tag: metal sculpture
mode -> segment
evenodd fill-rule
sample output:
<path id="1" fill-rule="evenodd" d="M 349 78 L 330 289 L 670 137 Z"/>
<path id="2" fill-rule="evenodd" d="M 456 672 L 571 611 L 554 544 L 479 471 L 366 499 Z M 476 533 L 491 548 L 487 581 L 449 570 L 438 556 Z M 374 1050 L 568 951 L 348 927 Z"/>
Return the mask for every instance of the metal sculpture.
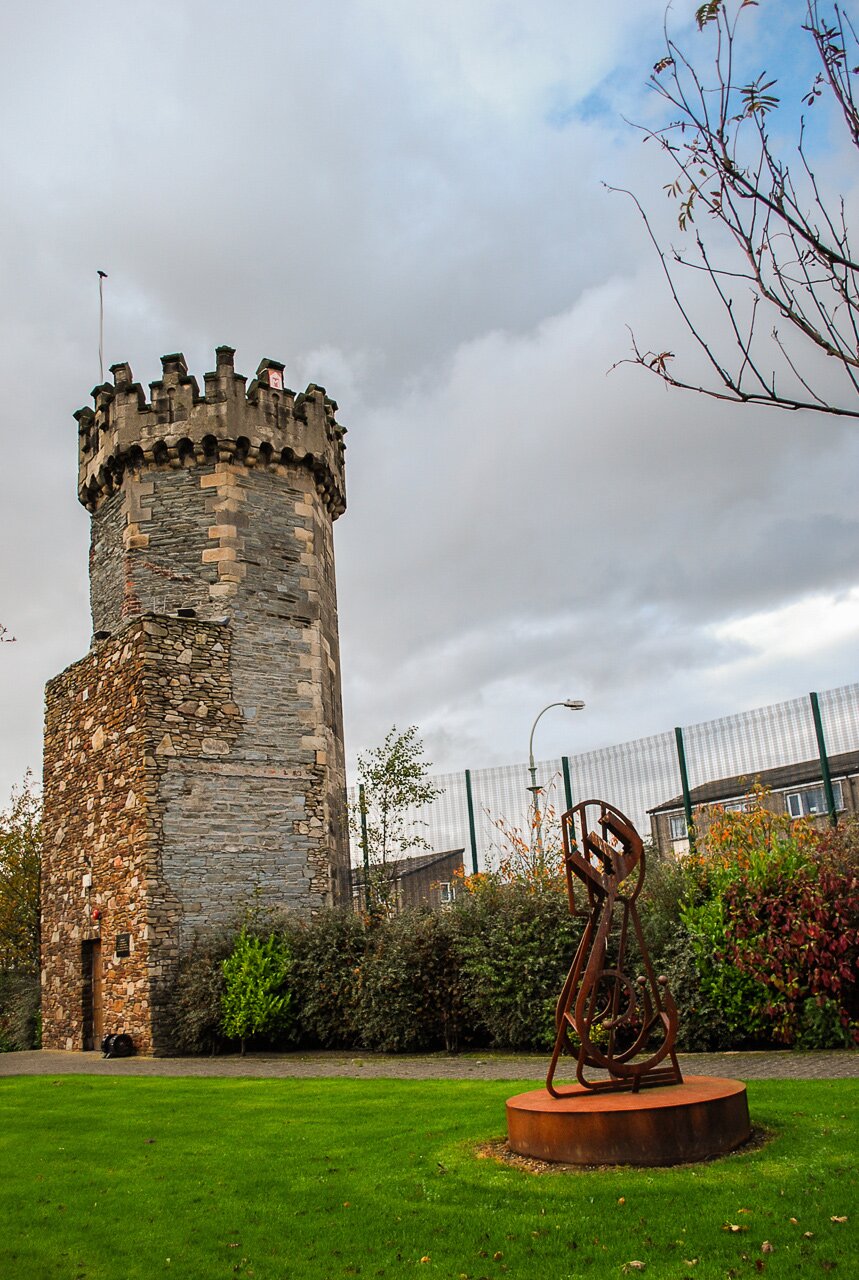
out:
<path id="1" fill-rule="evenodd" d="M 546 1081 L 546 1090 L 556 1099 L 574 1091 L 555 1088 L 553 1081 L 560 1054 L 565 1050 L 577 1058 L 576 1078 L 580 1085 L 595 1092 L 639 1091 L 642 1087 L 683 1083 L 675 1052 L 677 1009 L 664 977 L 655 976 L 645 943 L 636 904 L 645 879 L 645 846 L 630 820 L 606 801 L 586 800 L 562 815 L 566 880 L 571 913 L 576 914 L 574 876 L 585 885 L 588 897 L 587 922 L 556 1008 L 557 1035 Z M 630 973 L 631 941 L 636 945 L 642 973 L 635 977 Z M 585 1071 L 590 1068 L 608 1073 L 608 1078 L 587 1078 Z"/>

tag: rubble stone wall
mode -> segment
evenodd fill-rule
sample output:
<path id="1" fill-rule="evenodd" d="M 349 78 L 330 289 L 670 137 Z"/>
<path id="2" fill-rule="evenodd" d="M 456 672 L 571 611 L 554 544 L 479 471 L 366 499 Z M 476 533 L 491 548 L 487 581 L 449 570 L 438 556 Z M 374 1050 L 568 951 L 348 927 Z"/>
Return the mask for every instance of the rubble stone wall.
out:
<path id="1" fill-rule="evenodd" d="M 163 873 L 163 780 L 172 759 L 204 762 L 230 750 L 237 739 L 240 714 L 231 697 L 229 628 L 212 623 L 147 617 L 131 622 L 122 633 L 96 645 L 88 656 L 48 684 L 46 704 L 44 860 L 42 906 L 43 1044 L 48 1048 L 83 1048 L 85 991 L 82 943 L 101 940 L 105 1031 L 127 1031 L 143 1053 L 153 1049 L 153 1007 L 177 960 L 183 902 Z M 129 956 L 116 955 L 116 936 L 129 934 Z"/>

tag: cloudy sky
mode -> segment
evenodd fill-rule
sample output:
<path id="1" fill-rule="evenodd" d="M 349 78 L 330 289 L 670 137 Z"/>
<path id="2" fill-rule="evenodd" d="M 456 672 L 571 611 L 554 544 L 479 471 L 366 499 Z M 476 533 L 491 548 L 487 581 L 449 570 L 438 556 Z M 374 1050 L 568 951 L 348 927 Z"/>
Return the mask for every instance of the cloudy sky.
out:
<path id="1" fill-rule="evenodd" d="M 859 626 L 859 426 L 820 417 L 735 408 L 672 392 L 630 366 L 606 373 L 629 349 L 627 326 L 655 350 L 687 346 L 633 207 L 602 184 L 634 187 L 672 234 L 658 157 L 622 119 L 655 120 L 646 75 L 661 51 L 662 0 L 313 0 L 99 2 L 34 0 L 6 11 L 0 48 L 2 112 L 0 427 L 2 431 L 0 617 L 18 641 L 0 648 L 0 803 L 28 766 L 39 769 L 43 682 L 88 649 L 87 516 L 76 500 L 76 410 L 98 380 L 96 269 L 106 270 L 106 363 L 127 359 L 142 383 L 158 377 L 160 354 L 181 349 L 200 379 L 220 342 L 237 347 L 237 368 L 251 376 L 263 355 L 285 361 L 289 386 L 324 383 L 347 429 L 349 509 L 336 528 L 348 756 L 379 742 L 391 724 L 418 723 L 437 770 L 521 760 L 535 711 L 554 698 L 584 697 L 589 707 L 572 721 L 559 712 L 542 721 L 538 755 L 571 753 L 855 680 Z M 749 15 L 751 46 L 762 59 L 786 55 L 799 85 L 801 0 L 768 0 Z M 822 176 L 838 171 L 849 202 L 856 197 L 836 143 L 820 128 Z M 694 49 L 690 2 L 676 0 L 672 23 Z"/>

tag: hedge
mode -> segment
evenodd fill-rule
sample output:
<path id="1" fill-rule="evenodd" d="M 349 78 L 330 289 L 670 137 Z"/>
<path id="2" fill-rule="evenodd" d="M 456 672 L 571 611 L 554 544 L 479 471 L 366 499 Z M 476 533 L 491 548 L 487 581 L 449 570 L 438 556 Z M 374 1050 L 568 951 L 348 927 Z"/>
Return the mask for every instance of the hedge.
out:
<path id="1" fill-rule="evenodd" d="M 256 1021 L 267 1029 L 253 1043 L 277 1049 L 314 1047 L 393 1052 L 454 1051 L 470 1047 L 546 1051 L 554 1038 L 554 1007 L 581 933 L 582 917 L 570 915 L 564 891 L 548 883 L 508 883 L 495 876 L 466 880 L 456 902 L 445 910 L 411 909 L 391 918 L 368 918 L 344 911 L 324 911 L 309 919 L 268 917 L 250 909 L 232 931 L 198 935 L 184 954 L 171 989 L 163 993 L 171 1042 L 178 1053 L 214 1053 L 237 1045 L 225 1033 L 225 963 L 248 933 L 285 958 L 280 979 L 264 997 L 289 1015 Z M 646 886 L 638 904 L 655 969 L 666 976 L 680 1011 L 679 1049 L 692 1051 L 752 1047 L 840 1048 L 859 1042 L 859 826 L 850 822 L 824 834 L 753 805 L 747 813 L 716 814 L 707 830 L 707 847 L 680 862 L 649 856 Z M 35 978 L 0 972 L 0 1051 L 38 1044 L 38 984 Z M 247 991 L 251 1005 L 263 995 Z"/>
<path id="2" fill-rule="evenodd" d="M 753 804 L 748 812 L 711 815 L 707 848 L 680 862 L 650 855 L 646 885 L 639 904 L 654 968 L 667 978 L 680 1011 L 679 1050 L 695 1051 L 750 1047 L 841 1047 L 857 1042 L 859 934 L 859 829 L 849 823 L 825 835 Z M 279 931 L 291 958 L 283 995 L 290 996 L 290 1027 L 265 1039 L 270 1047 L 317 1047 L 407 1052 L 486 1047 L 547 1051 L 554 1038 L 554 1007 L 581 933 L 582 917 L 570 915 L 565 894 L 551 883 L 509 883 L 491 875 L 465 881 L 456 903 L 441 912 L 413 908 L 391 918 L 365 918 L 349 912 L 325 911 L 310 919 L 257 925 L 266 936 Z M 177 982 L 174 1015 L 178 1049 L 192 1052 L 224 1046 L 220 971 L 226 940 L 200 938 L 186 957 Z"/>

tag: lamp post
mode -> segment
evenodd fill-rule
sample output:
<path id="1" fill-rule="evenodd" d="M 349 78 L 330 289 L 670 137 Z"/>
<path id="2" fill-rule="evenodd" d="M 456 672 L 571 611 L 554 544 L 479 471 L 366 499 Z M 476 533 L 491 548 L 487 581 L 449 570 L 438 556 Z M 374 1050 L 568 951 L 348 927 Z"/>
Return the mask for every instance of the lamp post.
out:
<path id="1" fill-rule="evenodd" d="M 530 784 L 527 789 L 532 793 L 534 812 L 533 833 L 533 846 L 537 852 L 541 852 L 542 846 L 542 812 L 539 801 L 539 794 L 542 789 L 537 782 L 533 746 L 534 735 L 538 722 L 545 713 L 554 707 L 565 707 L 570 710 L 576 711 L 584 709 L 585 703 L 580 700 L 569 700 L 554 702 L 544 707 L 536 717 L 532 726 L 529 741 L 529 766 Z"/>

